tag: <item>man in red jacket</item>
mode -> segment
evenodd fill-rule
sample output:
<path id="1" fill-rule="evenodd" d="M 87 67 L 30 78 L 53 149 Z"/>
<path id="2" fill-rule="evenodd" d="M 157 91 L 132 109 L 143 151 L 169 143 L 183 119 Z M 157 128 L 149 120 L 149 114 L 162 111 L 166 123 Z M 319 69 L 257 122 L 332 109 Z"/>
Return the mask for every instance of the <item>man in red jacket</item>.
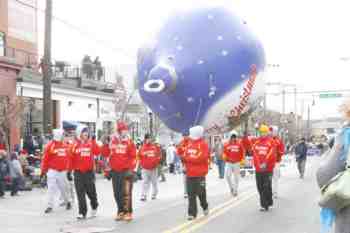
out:
<path id="1" fill-rule="evenodd" d="M 267 211 L 273 206 L 272 189 L 272 176 L 276 161 L 275 150 L 275 146 L 274 142 L 271 137 L 268 136 L 269 132 L 269 127 L 265 125 L 262 125 L 259 130 L 260 134 L 260 137 L 256 139 L 252 147 L 253 156 L 254 164 L 256 172 L 256 181 L 259 194 L 260 198 L 261 211 Z"/>
<path id="2" fill-rule="evenodd" d="M 41 177 L 47 175 L 48 194 L 49 196 L 48 206 L 44 213 L 50 213 L 53 211 L 54 203 L 55 198 L 58 190 L 61 196 L 66 204 L 66 209 L 69 210 L 71 209 L 71 203 L 68 196 L 68 190 L 66 178 L 67 176 L 67 171 L 71 168 L 69 149 L 69 145 L 63 142 L 63 131 L 59 129 L 53 129 L 53 140 L 48 143 L 45 148 L 41 168 Z"/>
<path id="3" fill-rule="evenodd" d="M 238 190 L 240 171 L 240 163 L 244 158 L 245 154 L 245 150 L 242 141 L 237 139 L 238 135 L 236 131 L 233 131 L 231 135 L 230 141 L 224 145 L 223 158 L 226 163 L 226 178 L 232 195 L 235 197 L 238 195 Z M 234 183 L 232 180 L 232 176 L 234 176 Z"/>
<path id="4" fill-rule="evenodd" d="M 111 137 L 110 145 L 105 145 L 103 150 L 104 156 L 109 157 L 109 165 L 111 169 L 110 174 L 112 178 L 113 189 L 115 200 L 117 204 L 118 208 L 118 212 L 115 218 L 116 221 L 120 221 L 123 220 L 128 221 L 132 221 L 132 196 L 133 174 L 136 164 L 136 147 L 132 140 L 129 138 L 127 125 L 123 122 L 117 122 L 117 134 Z"/>
<path id="5" fill-rule="evenodd" d="M 208 215 L 209 211 L 207 199 L 206 194 L 206 176 L 208 172 L 209 166 L 209 150 L 208 145 L 203 138 L 204 130 L 203 126 L 196 126 L 190 129 L 190 140 L 188 144 L 185 148 L 183 155 L 181 155 L 186 168 L 187 184 L 187 188 L 189 197 L 188 216 L 188 220 L 190 221 L 194 220 L 197 216 L 198 211 L 196 198 L 198 197 L 200 201 L 200 204 L 204 212 L 204 215 Z"/>
<path id="6" fill-rule="evenodd" d="M 270 129 L 272 138 L 275 144 L 276 162 L 275 168 L 273 172 L 273 177 L 272 181 L 273 193 L 274 198 L 276 198 L 278 197 L 278 193 L 279 179 L 281 175 L 280 168 L 280 164 L 285 151 L 285 147 L 283 141 L 278 135 L 278 127 L 276 126 L 271 126 Z"/>
<path id="7" fill-rule="evenodd" d="M 92 209 L 91 213 L 91 217 L 96 217 L 98 205 L 97 196 L 95 182 L 95 156 L 99 155 L 100 151 L 99 147 L 94 140 L 89 139 L 89 130 L 87 126 L 83 125 L 78 125 L 76 132 L 77 138 L 73 145 L 71 150 L 72 160 L 72 168 L 74 171 L 74 182 L 77 195 L 78 199 L 79 213 L 77 219 L 86 219 L 87 211 L 86 194 L 90 200 L 91 207 Z M 71 173 L 68 173 L 68 180 L 71 181 L 72 180 Z"/>
<path id="8" fill-rule="evenodd" d="M 157 167 L 159 166 L 161 159 L 161 152 L 160 147 L 155 144 L 151 142 L 151 134 L 146 134 L 144 139 L 144 143 L 140 149 L 139 154 L 140 164 L 142 169 L 142 173 L 143 183 L 141 201 L 146 201 L 150 188 L 151 183 L 152 185 L 152 200 L 156 199 L 158 192 L 158 180 Z"/>

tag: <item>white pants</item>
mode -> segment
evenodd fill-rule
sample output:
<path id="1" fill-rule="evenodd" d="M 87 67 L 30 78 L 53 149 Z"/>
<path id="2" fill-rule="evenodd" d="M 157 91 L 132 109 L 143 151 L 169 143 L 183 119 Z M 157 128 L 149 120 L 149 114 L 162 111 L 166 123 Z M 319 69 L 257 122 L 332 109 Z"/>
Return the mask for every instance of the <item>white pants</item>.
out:
<path id="1" fill-rule="evenodd" d="M 226 179 L 228 183 L 230 190 L 233 190 L 233 192 L 238 192 L 239 181 L 240 171 L 240 163 L 231 163 L 227 162 L 226 165 Z M 232 177 L 233 175 L 233 179 Z"/>
<path id="2" fill-rule="evenodd" d="M 142 189 L 142 197 L 147 198 L 148 192 L 149 194 L 150 187 L 152 184 L 152 197 L 156 197 L 158 193 L 158 172 L 156 167 L 155 169 L 151 170 L 142 169 L 142 177 L 144 181 Z"/>
<path id="3" fill-rule="evenodd" d="M 74 183 L 73 181 L 68 181 L 70 180 L 66 179 L 67 195 L 69 199 L 70 199 L 73 204 L 75 200 Z M 60 203 L 65 203 L 64 199 L 61 194 L 59 199 Z"/>
<path id="4" fill-rule="evenodd" d="M 280 168 L 280 163 L 276 163 L 273 173 L 272 186 L 273 193 L 274 195 L 278 195 L 279 180 L 281 175 Z"/>
<path id="5" fill-rule="evenodd" d="M 67 184 L 66 171 L 64 171 L 60 172 L 55 170 L 49 169 L 47 175 L 48 195 L 48 207 L 54 208 L 55 199 L 58 193 L 61 196 L 65 203 L 71 202 L 70 201 L 68 195 L 68 189 Z"/>

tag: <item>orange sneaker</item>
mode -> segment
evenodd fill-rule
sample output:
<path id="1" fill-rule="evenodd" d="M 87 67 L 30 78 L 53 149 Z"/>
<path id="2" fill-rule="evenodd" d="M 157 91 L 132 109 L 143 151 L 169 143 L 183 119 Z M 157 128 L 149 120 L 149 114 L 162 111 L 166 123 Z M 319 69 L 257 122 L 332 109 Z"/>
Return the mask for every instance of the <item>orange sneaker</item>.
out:
<path id="1" fill-rule="evenodd" d="M 132 221 L 133 219 L 132 214 L 130 213 L 126 213 L 128 214 L 125 214 L 123 219 L 128 222 Z"/>
<path id="2" fill-rule="evenodd" d="M 118 213 L 115 217 L 115 221 L 122 221 L 124 218 L 124 213 Z"/>

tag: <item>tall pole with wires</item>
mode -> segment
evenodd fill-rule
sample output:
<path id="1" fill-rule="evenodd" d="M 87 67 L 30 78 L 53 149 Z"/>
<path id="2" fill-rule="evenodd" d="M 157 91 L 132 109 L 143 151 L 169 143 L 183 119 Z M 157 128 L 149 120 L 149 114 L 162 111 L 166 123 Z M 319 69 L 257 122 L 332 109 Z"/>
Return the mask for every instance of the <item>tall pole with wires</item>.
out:
<path id="1" fill-rule="evenodd" d="M 51 67 L 51 45 L 52 23 L 52 0 L 46 0 L 45 23 L 45 30 L 44 53 L 44 57 L 42 62 L 43 76 L 43 130 L 45 135 L 50 135 L 52 131 L 52 105 L 51 82 L 51 74 L 52 76 Z"/>

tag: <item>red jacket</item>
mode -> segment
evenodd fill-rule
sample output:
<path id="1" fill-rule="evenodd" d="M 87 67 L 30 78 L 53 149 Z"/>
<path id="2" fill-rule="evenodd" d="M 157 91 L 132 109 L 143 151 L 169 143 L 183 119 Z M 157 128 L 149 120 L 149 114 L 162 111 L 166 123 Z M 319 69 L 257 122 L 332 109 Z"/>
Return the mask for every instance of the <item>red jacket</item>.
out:
<path id="1" fill-rule="evenodd" d="M 203 140 L 205 139 L 200 139 L 198 140 L 190 140 L 187 146 L 186 147 L 183 155 L 180 155 L 182 158 L 184 162 L 186 169 L 186 175 L 189 177 L 203 177 L 207 175 L 208 174 L 209 162 L 209 149 L 208 144 Z"/>
<path id="2" fill-rule="evenodd" d="M 242 141 L 238 140 L 233 140 L 231 141 L 230 141 L 224 145 L 224 152 L 223 150 L 224 155 L 224 157 L 223 155 L 225 161 L 231 163 L 238 163 L 244 159 L 245 153 L 245 149 L 243 145 Z"/>
<path id="3" fill-rule="evenodd" d="M 59 171 L 66 171 L 71 169 L 71 159 L 70 154 L 69 152 L 70 148 L 69 144 L 63 142 L 51 141 L 46 145 L 42 161 L 41 169 L 43 174 L 47 173 L 48 170 L 51 169 Z"/>
<path id="4" fill-rule="evenodd" d="M 93 171 L 94 169 L 95 164 L 94 159 L 95 156 L 100 154 L 100 149 L 96 142 L 92 140 L 89 140 L 85 143 L 79 140 L 77 140 L 73 145 L 71 150 L 72 160 L 72 169 L 78 171 L 82 172 L 86 172 Z"/>
<path id="5" fill-rule="evenodd" d="M 112 170 L 118 172 L 129 171 L 134 170 L 134 169 L 136 165 L 136 147 L 134 143 L 133 143 L 131 139 L 127 139 L 123 140 L 119 139 L 120 138 L 113 137 L 109 145 L 104 145 L 103 149 L 102 150 L 103 156 L 108 157 L 109 157 L 109 164 Z"/>
<path id="6" fill-rule="evenodd" d="M 256 170 L 256 172 L 273 172 L 276 162 L 275 144 L 271 137 L 259 137 L 255 142 L 252 148 L 253 154 L 254 165 Z M 267 167 L 263 170 L 260 166 L 265 163 Z"/>
<path id="7" fill-rule="evenodd" d="M 147 144 L 144 144 L 141 148 L 139 152 L 139 154 L 140 164 L 142 168 L 148 170 L 152 170 L 156 168 L 159 164 L 161 160 L 161 152 L 160 148 L 156 145 L 151 143 Z"/>
<path id="8" fill-rule="evenodd" d="M 0 143 L 0 150 L 6 150 L 6 147 L 4 143 Z"/>
<path id="9" fill-rule="evenodd" d="M 186 148 L 190 141 L 189 137 L 184 137 L 183 139 L 176 148 L 177 152 L 177 154 L 181 156 L 182 155 L 184 154 Z"/>
<path id="10" fill-rule="evenodd" d="M 275 143 L 276 149 L 275 147 L 276 151 L 276 162 L 281 162 L 282 158 L 283 154 L 284 156 L 285 151 L 285 147 L 283 142 L 281 138 L 277 137 L 273 137 L 273 139 Z"/>
<path id="11" fill-rule="evenodd" d="M 242 144 L 246 152 L 247 151 L 249 153 L 251 152 L 252 146 L 252 142 L 248 135 L 247 135 L 243 137 L 242 140 Z"/>

